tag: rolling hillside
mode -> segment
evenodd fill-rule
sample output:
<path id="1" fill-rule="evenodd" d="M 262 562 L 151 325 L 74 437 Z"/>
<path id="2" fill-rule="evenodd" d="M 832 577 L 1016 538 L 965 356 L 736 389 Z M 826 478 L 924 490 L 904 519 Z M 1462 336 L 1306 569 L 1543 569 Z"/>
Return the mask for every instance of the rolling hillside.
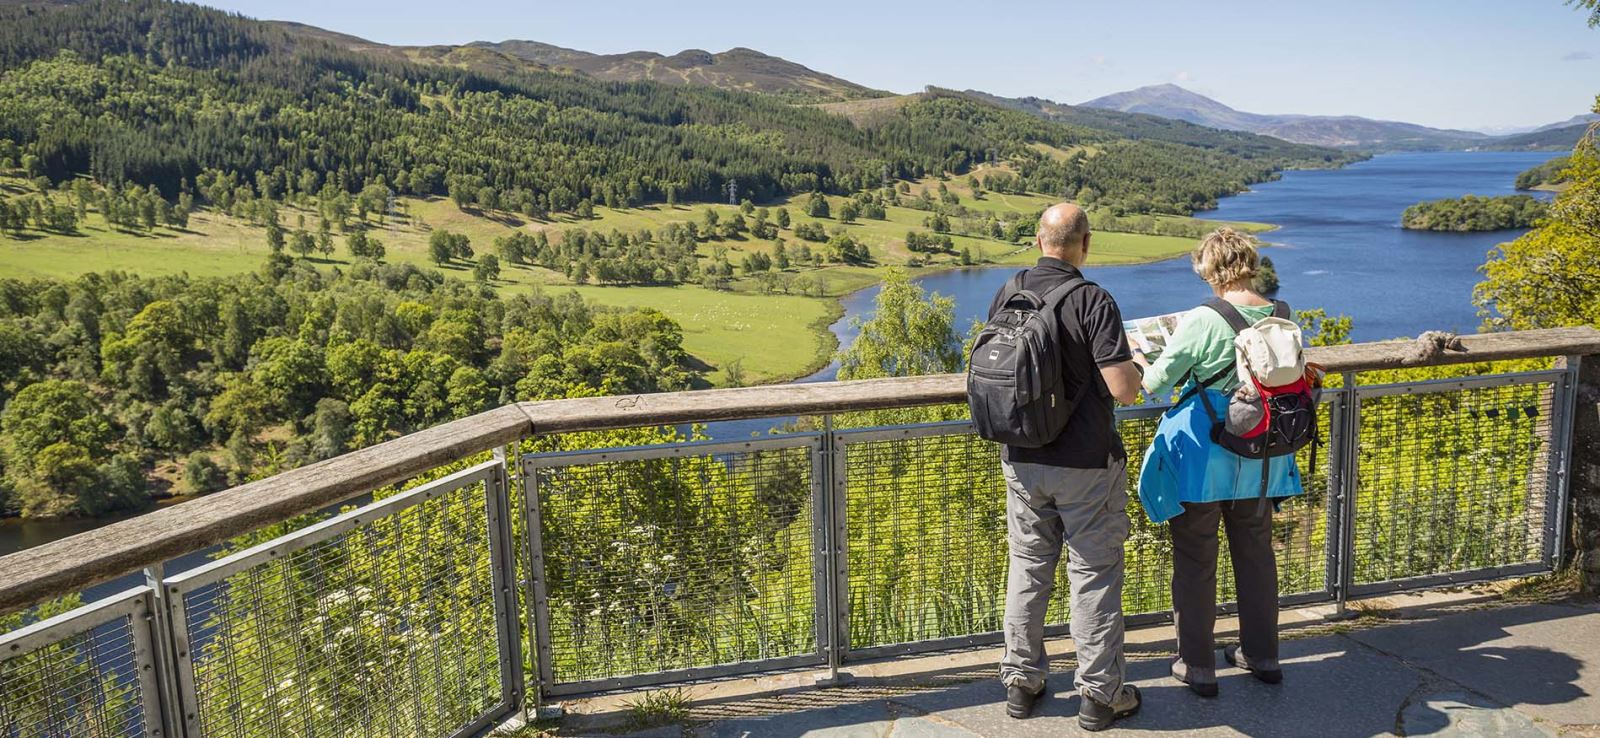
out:
<path id="1" fill-rule="evenodd" d="M 512 40 L 498 43 L 476 42 L 470 46 L 489 49 L 549 66 L 571 69 L 597 79 L 608 81 L 651 81 L 671 85 L 696 85 L 777 95 L 810 102 L 848 100 L 880 97 L 887 94 L 817 71 L 796 63 L 740 46 L 718 54 L 692 48 L 669 56 L 647 50 L 611 55 L 597 55 L 536 42 Z"/>

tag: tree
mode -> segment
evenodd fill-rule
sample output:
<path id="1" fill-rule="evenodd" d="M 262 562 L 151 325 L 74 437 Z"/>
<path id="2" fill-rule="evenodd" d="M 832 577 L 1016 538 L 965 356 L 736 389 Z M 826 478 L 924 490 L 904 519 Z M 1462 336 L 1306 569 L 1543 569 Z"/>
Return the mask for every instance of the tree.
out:
<path id="1" fill-rule="evenodd" d="M 186 458 L 183 469 L 184 487 L 187 494 L 205 494 L 222 489 L 226 486 L 227 478 L 221 467 L 206 451 L 195 451 Z"/>
<path id="2" fill-rule="evenodd" d="M 776 221 L 779 227 L 785 229 L 790 228 L 791 220 L 789 212 L 786 208 L 778 208 L 776 215 Z"/>
<path id="3" fill-rule="evenodd" d="M 808 215 L 814 218 L 826 218 L 830 217 L 830 208 L 826 198 L 821 192 L 813 191 L 808 201 L 806 211 Z"/>
<path id="4" fill-rule="evenodd" d="M 929 295 L 901 269 L 893 268 L 888 271 L 875 302 L 873 317 L 866 321 L 856 318 L 851 325 L 858 331 L 858 338 L 838 358 L 840 363 L 839 378 L 845 380 L 958 372 L 961 366 L 961 342 L 954 328 L 954 298 L 942 295 Z"/>
<path id="5" fill-rule="evenodd" d="M 267 222 L 266 231 L 266 238 L 269 249 L 272 253 L 281 253 L 285 246 L 285 236 L 282 227 L 278 223 L 275 215 Z"/>
<path id="6" fill-rule="evenodd" d="M 442 265 L 446 264 L 457 258 L 469 260 L 474 256 L 469 237 L 464 234 L 456 233 L 442 229 L 431 232 L 429 240 L 429 251 L 430 257 L 435 264 Z"/>
<path id="7" fill-rule="evenodd" d="M 303 230 L 296 230 L 291 238 L 291 246 L 294 252 L 298 254 L 301 258 L 308 258 L 311 253 L 317 249 L 317 245 L 313 236 L 309 233 Z"/>
<path id="8" fill-rule="evenodd" d="M 111 456 L 112 424 L 86 386 L 77 381 L 51 379 L 32 384 L 18 392 L 0 413 L 0 458 L 4 459 L 6 480 L 16 491 L 24 517 L 53 517 L 76 512 L 96 514 L 108 508 L 96 463 Z"/>
<path id="9" fill-rule="evenodd" d="M 431 260 L 437 265 L 441 266 L 450 262 L 455 254 L 448 233 L 444 231 L 435 231 L 429 238 L 429 252 Z"/>
<path id="10" fill-rule="evenodd" d="M 474 276 L 477 281 L 484 282 L 492 282 L 498 279 L 500 275 L 500 268 L 499 259 L 493 254 L 484 254 L 479 260 L 474 269 Z"/>
<path id="11" fill-rule="evenodd" d="M 1585 139 L 1573 152 L 1567 172 L 1569 185 L 1551 204 L 1546 224 L 1491 252 L 1483 270 L 1485 279 L 1476 287 L 1474 298 L 1490 328 L 1517 330 L 1600 324 L 1600 263 L 1600 149 L 1594 139 Z"/>
<path id="12" fill-rule="evenodd" d="M 858 205 L 852 200 L 846 200 L 840 207 L 838 213 L 839 220 L 844 223 L 853 223 L 859 215 L 860 209 Z"/>

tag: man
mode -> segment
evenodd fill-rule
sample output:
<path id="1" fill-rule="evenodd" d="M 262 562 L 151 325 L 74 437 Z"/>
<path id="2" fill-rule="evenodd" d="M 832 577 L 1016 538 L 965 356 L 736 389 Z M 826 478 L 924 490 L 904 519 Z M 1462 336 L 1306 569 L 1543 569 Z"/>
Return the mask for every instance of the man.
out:
<path id="1" fill-rule="evenodd" d="M 1137 398 L 1141 377 L 1128 347 L 1118 306 L 1106 290 L 1090 283 L 1068 292 L 1058 306 L 1060 353 L 1068 392 L 1083 388 L 1078 406 L 1057 439 L 1041 448 L 1005 447 L 1003 468 L 1008 488 L 1009 571 L 1004 626 L 1005 651 L 1000 676 L 1007 689 L 1007 712 L 1013 718 L 1026 718 L 1045 691 L 1048 664 L 1043 642 L 1044 618 L 1055 583 L 1055 571 L 1065 543 L 1071 589 L 1071 631 L 1078 658 L 1075 685 L 1082 697 L 1078 721 L 1085 730 L 1102 730 L 1139 709 L 1140 693 L 1124 681 L 1122 591 L 1124 576 L 1123 546 L 1129 531 L 1126 503 L 1126 455 L 1114 422 L 1114 400 L 1129 404 Z M 1086 213 L 1075 205 L 1063 202 L 1044 211 L 1035 239 L 1042 256 L 1035 267 L 1024 272 L 1021 287 L 1040 295 L 1065 282 L 1079 278 L 1090 251 L 1090 231 Z M 1004 287 L 990 307 L 990 317 L 1009 299 Z"/>

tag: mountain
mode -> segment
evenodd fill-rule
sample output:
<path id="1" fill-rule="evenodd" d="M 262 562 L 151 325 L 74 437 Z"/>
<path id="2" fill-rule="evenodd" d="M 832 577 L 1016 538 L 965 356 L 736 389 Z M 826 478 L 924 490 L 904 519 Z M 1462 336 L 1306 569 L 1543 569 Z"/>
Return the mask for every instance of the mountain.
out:
<path id="1" fill-rule="evenodd" d="M 1467 148 L 1491 138 L 1485 134 L 1462 130 L 1439 129 L 1408 123 L 1376 120 L 1354 116 L 1271 115 L 1239 111 L 1215 100 L 1172 84 L 1161 84 L 1113 94 L 1084 102 L 1079 106 L 1153 115 L 1191 122 L 1203 126 L 1262 134 L 1297 143 L 1370 150 L 1418 150 Z"/>
<path id="2" fill-rule="evenodd" d="M 1484 144 L 1480 148 L 1496 150 L 1571 150 L 1591 127 L 1592 123 L 1578 123 L 1580 124 L 1541 128 L 1529 133 L 1498 138 Z"/>
<path id="3" fill-rule="evenodd" d="M 1581 114 L 1560 122 L 1545 125 L 1534 128 L 1527 132 L 1534 133 L 1558 129 L 1564 129 L 1571 128 L 1575 126 L 1585 126 L 1600 121 L 1600 114 L 1590 113 Z"/>
<path id="4" fill-rule="evenodd" d="M 1037 97 L 1007 98 L 969 89 L 965 94 L 993 104 L 1025 112 L 1057 122 L 1105 131 L 1132 139 L 1160 141 L 1220 151 L 1249 158 L 1276 157 L 1299 160 L 1298 167 L 1315 166 L 1319 158 L 1323 165 L 1336 166 L 1361 158 L 1356 155 L 1244 131 L 1205 126 L 1184 120 L 1139 112 L 1124 112 L 1108 109 L 1068 105 Z"/>
<path id="5" fill-rule="evenodd" d="M 567 48 L 530 40 L 509 40 L 501 42 L 474 41 L 466 45 L 470 47 L 485 48 L 547 66 L 558 66 L 598 56 L 589 52 Z"/>
<path id="6" fill-rule="evenodd" d="M 718 54 L 692 48 L 670 56 L 648 51 L 601 55 L 530 41 L 511 40 L 497 43 L 475 42 L 471 46 L 490 49 L 548 66 L 570 69 L 600 80 L 629 82 L 646 80 L 672 85 L 698 85 L 776 95 L 807 102 L 839 101 L 883 97 L 885 93 L 811 69 L 800 64 L 740 46 Z"/>
<path id="7" fill-rule="evenodd" d="M 732 182 L 756 202 L 820 190 L 847 194 L 939 173 L 963 174 L 979 161 L 1006 165 L 991 190 L 1047 192 L 1138 213 L 1190 214 L 1289 167 L 1320 165 L 1338 152 L 1306 147 L 1302 156 L 1237 154 L 1215 147 L 1138 139 L 1095 128 L 1066 124 L 962 95 L 928 93 L 884 105 L 862 122 L 776 94 L 744 93 L 746 86 L 795 90 L 777 83 L 714 89 L 715 78 L 683 74 L 675 84 L 644 80 L 624 85 L 481 46 L 389 46 L 308 26 L 260 21 L 195 5 L 164 0 L 91 0 L 75 5 L 0 5 L 0 139 L 36 157 L 39 172 L 57 184 L 90 173 L 104 181 L 146 187 L 169 199 L 193 192 L 199 205 L 229 208 L 259 199 L 368 196 L 372 191 L 450 197 L 460 208 L 478 205 L 535 216 L 655 203 L 719 200 Z M 736 49 L 723 54 L 623 55 L 630 62 L 669 68 L 733 67 L 755 80 L 785 75 L 807 90 L 833 79 L 758 52 Z M 567 54 L 567 64 L 599 60 Z M 547 48 L 523 46 L 521 52 L 550 54 Z M 851 84 L 845 94 L 869 94 Z"/>

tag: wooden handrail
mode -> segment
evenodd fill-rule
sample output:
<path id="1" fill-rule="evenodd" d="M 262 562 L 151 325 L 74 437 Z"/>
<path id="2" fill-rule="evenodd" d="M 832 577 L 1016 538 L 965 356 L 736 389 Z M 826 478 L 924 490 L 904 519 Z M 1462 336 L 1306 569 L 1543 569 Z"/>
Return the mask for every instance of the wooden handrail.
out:
<path id="1" fill-rule="evenodd" d="M 519 403 L 538 434 L 792 415 L 806 415 L 965 402 L 965 379 L 962 373 L 854 381 L 766 386 Z M 1447 350 L 1420 360 L 1415 338 L 1307 349 L 1308 358 L 1332 372 L 1355 372 L 1555 356 L 1600 354 L 1600 329 L 1580 327 L 1460 336 L 1464 351 Z"/>
<path id="2" fill-rule="evenodd" d="M 321 509 L 454 461 L 531 435 L 707 421 L 832 413 L 965 402 L 964 376 L 947 375 L 771 386 L 520 403 L 496 409 L 210 495 L 0 558 L 0 614 L 82 589 L 299 515 Z M 1416 360 L 1416 341 L 1399 340 L 1310 349 L 1310 358 L 1337 373 L 1539 357 L 1600 354 L 1600 330 L 1584 327 L 1462 336 L 1464 350 Z"/>

